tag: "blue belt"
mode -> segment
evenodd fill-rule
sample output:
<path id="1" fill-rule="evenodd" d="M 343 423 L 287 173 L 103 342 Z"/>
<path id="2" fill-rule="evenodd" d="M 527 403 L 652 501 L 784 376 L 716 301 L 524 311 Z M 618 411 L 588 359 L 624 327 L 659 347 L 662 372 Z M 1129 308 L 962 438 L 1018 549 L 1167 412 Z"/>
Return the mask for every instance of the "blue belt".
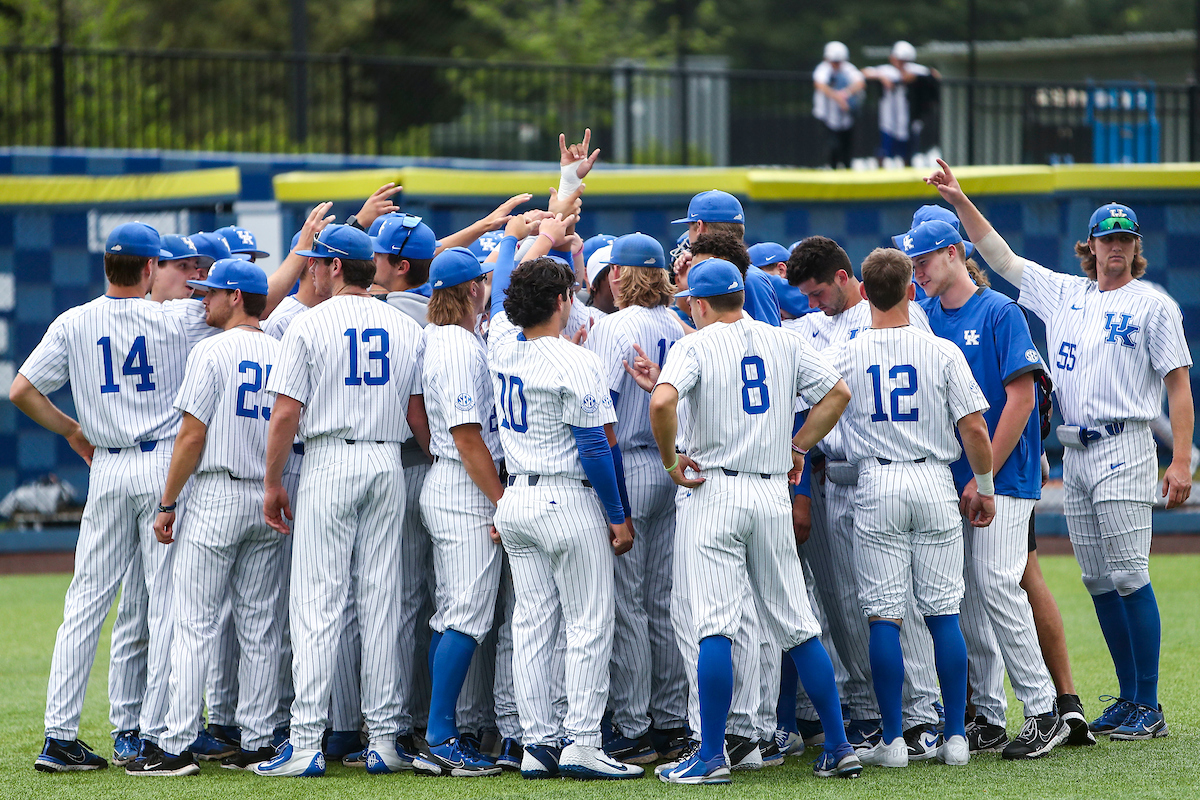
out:
<path id="1" fill-rule="evenodd" d="M 298 442 L 294 442 L 292 448 L 293 453 L 300 455 L 304 455 L 305 451 L 304 443 Z"/>
<path id="2" fill-rule="evenodd" d="M 157 440 L 138 442 L 136 446 L 140 448 L 141 452 L 146 453 L 154 451 L 158 443 Z M 114 454 L 120 453 L 123 448 L 111 448 L 107 448 L 109 453 Z"/>
<path id="3" fill-rule="evenodd" d="M 1096 441 L 1107 436 L 1114 436 L 1120 434 L 1124 430 L 1126 423 L 1122 421 L 1107 424 L 1097 429 L 1081 427 L 1080 438 L 1085 444 Z"/>

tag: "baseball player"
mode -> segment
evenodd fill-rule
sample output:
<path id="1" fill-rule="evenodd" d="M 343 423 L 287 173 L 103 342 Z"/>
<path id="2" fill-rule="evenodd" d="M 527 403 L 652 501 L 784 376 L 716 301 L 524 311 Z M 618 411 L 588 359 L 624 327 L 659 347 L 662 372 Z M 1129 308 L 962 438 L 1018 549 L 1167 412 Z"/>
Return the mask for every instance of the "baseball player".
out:
<path id="1" fill-rule="evenodd" d="M 45 745 L 34 766 L 44 772 L 104 769 L 108 762 L 76 739 L 85 690 L 103 622 L 136 550 L 140 550 L 148 600 L 149 648 L 146 697 L 141 709 L 141 730 L 160 729 L 167 686 L 166 650 L 170 642 L 171 554 L 152 540 L 152 517 L 180 420 L 170 406 L 182 380 L 189 342 L 183 323 L 144 297 L 151 290 L 157 258 L 164 254 L 158 232 L 143 223 L 125 223 L 109 233 L 105 249 L 106 295 L 60 315 L 21 367 L 10 389 L 11 402 L 39 424 L 64 438 L 92 469 L 76 554 L 76 571 L 65 598 L 64 619 L 56 638 L 47 694 Z M 78 421 L 69 418 L 46 397 L 69 380 Z"/>
<path id="2" fill-rule="evenodd" d="M 673 295 L 662 246 L 654 239 L 640 232 L 618 238 L 605 258 L 603 247 L 594 254 L 605 259 L 611 282 L 616 284 L 619 311 L 600 320 L 590 331 L 586 346 L 600 357 L 617 416 L 616 435 L 622 453 L 634 527 L 638 534 L 630 552 L 615 563 L 616 611 L 610 693 L 613 722 L 620 734 L 604 747 L 614 758 L 631 763 L 650 763 L 660 757 L 654 742 L 665 743 L 668 757 L 686 740 L 687 686 L 683 663 L 673 632 L 670 605 L 675 529 L 674 483 L 658 468 L 649 423 L 649 397 L 626 372 L 623 364 L 635 361 L 638 351 L 653 354 L 660 365 L 683 330 L 669 308 Z"/>
<path id="3" fill-rule="evenodd" d="M 660 780 L 676 783 L 718 783 L 730 781 L 725 751 L 725 728 L 733 691 L 732 639 L 738 629 L 744 585 L 753 592 L 761 623 L 795 662 L 827 730 L 825 751 L 813 768 L 818 777 L 857 777 L 862 768 L 844 734 L 832 662 L 816 637 L 820 630 L 804 595 L 781 594 L 781 587 L 804 589 L 804 579 L 793 539 L 787 485 L 790 473 L 798 480 L 806 450 L 830 429 L 849 397 L 844 384 L 826 362 L 796 336 L 743 317 L 744 285 L 739 270 L 726 260 L 710 259 L 688 270 L 692 314 L 701 329 L 670 352 L 650 401 L 650 420 L 664 468 L 676 483 L 692 491 L 679 508 L 676 555 L 683 560 L 699 647 L 697 671 L 702 740 L 684 759 L 659 771 Z M 689 398 L 695 458 L 673 452 L 678 424 L 677 406 L 681 396 Z M 793 422 L 794 396 L 803 395 L 813 406 L 807 423 L 792 441 L 792 458 L 783 449 Z M 688 479 L 688 468 L 701 475 Z"/>
<path id="4" fill-rule="evenodd" d="M 466 248 L 454 247 L 435 256 L 430 271 L 431 292 L 423 358 L 423 379 L 430 432 L 430 449 L 435 461 L 425 480 L 420 499 L 421 515 L 431 540 L 436 581 L 436 610 L 430 627 L 440 636 L 432 660 L 432 693 L 426 735 L 426 759 L 448 775 L 465 777 L 499 775 L 501 768 L 475 750 L 474 744 L 461 738 L 455 722 L 455 707 L 475 651 L 492 627 L 501 570 L 501 547 L 490 536 L 495 507 L 504 492 L 497 465 L 502 456 L 485 345 L 476 332 L 477 322 L 491 298 L 488 276 L 493 265 L 483 264 Z"/>
<path id="5" fill-rule="evenodd" d="M 1026 721 L 1019 736 L 1013 742 L 991 740 L 987 749 L 1001 751 L 1006 760 L 1045 756 L 1070 734 L 1066 721 L 1056 715 L 1054 687 L 1039 648 L 1032 610 L 1019 584 L 1027 561 L 1028 524 L 1041 487 L 1040 419 L 1037 414 L 1034 379 L 1044 369 L 1023 314 L 1013 301 L 996 291 L 976 285 L 968 271 L 961 237 L 956 227 L 940 219 L 921 223 L 900 237 L 903 252 L 913 260 L 915 279 L 929 297 L 921 302 L 935 334 L 958 345 L 990 407 L 984 416 L 992 438 L 996 516 L 988 528 L 977 528 L 964 521 L 965 593 L 962 612 L 976 712 L 990 725 L 1005 726 L 1006 703 L 1002 667 L 1007 668 L 1015 695 L 1024 705 Z M 964 510 L 977 490 L 969 464 L 963 456 L 951 465 Z M 1004 662 L 989 657 L 993 636 Z M 1079 713 L 1075 723 L 1086 727 L 1086 720 Z M 975 753 L 983 748 L 969 737 Z"/>
<path id="6" fill-rule="evenodd" d="M 608 676 L 613 634 L 613 554 L 629 551 L 634 536 L 625 510 L 620 452 L 608 428 L 616 420 L 599 358 L 559 338 L 571 308 L 574 272 L 552 259 L 537 257 L 498 279 L 492 294 L 507 291 L 502 313 L 492 316 L 488 338 L 488 357 L 509 478 L 494 519 L 509 559 L 516 598 L 512 621 L 514 676 L 525 750 L 521 774 L 531 779 L 561 774 L 579 778 L 623 779 L 641 776 L 642 768 L 613 760 L 601 748 L 600 723 L 608 693 Z M 552 655 L 559 626 L 565 626 L 567 713 L 561 724 L 566 736 L 560 751 L 560 727 L 553 709 Z M 542 220 L 535 254 L 549 244 L 563 246 L 575 216 Z"/>
<path id="7" fill-rule="evenodd" d="M 258 510 L 262 499 L 261 482 L 269 411 L 263 380 L 277 360 L 279 342 L 263 334 L 259 325 L 268 289 L 266 274 L 246 260 L 230 259 L 217 262 L 202 285 L 209 290 L 204 299 L 209 324 L 226 331 L 193 348 L 175 406 L 183 416 L 155 521 L 155 535 L 165 545 L 175 541 L 177 499 L 194 471 L 198 477 L 190 499 L 192 511 L 179 527 L 179 551 L 175 559 L 176 627 L 171 656 L 171 699 L 161 749 L 128 764 L 128 775 L 171 776 L 198 774 L 200 770 L 189 747 L 199 722 L 208 662 L 226 596 L 231 597 L 233 622 L 238 636 L 240 700 L 236 716 L 245 749 L 225 761 L 237 769 L 272 758 L 270 715 L 274 712 L 277 686 L 279 627 L 274 613 L 280 586 L 281 537 L 267 526 Z"/>
<path id="8" fill-rule="evenodd" d="M 911 260 L 895 249 L 876 249 L 862 262 L 863 287 L 871 308 L 871 327 L 829 354 L 853 393 L 842 431 L 847 454 L 859 473 L 854 516 L 856 573 L 862 608 L 870 624 L 870 668 L 882 719 L 882 739 L 861 754 L 863 763 L 902 768 L 909 764 L 909 747 L 903 735 L 902 691 L 905 668 L 899 628 L 909 615 L 909 588 L 932 636 L 938 676 L 946 711 L 944 735 L 936 757 L 947 764 L 964 765 L 970 760 L 965 728 L 967 670 L 966 647 L 957 617 L 963 594 L 962 525 L 950 465 L 965 449 L 978 489 L 966 504 L 965 515 L 977 528 L 989 525 L 994 515 L 991 446 L 982 412 L 989 408 L 962 354 L 952 343 L 911 327 L 907 308 L 914 294 Z M 962 438 L 962 448 L 955 437 L 955 426 Z"/>
<path id="9" fill-rule="evenodd" d="M 1087 241 L 1075 245 L 1085 277 L 1062 275 L 1015 255 L 963 192 L 948 166 L 939 160 L 940 170 L 927 179 L 955 208 L 968 234 L 991 267 L 1021 290 L 1017 301 L 1045 321 L 1055 392 L 1064 421 L 1057 434 L 1064 445 L 1064 506 L 1069 533 L 1118 677 L 1119 697 L 1090 727 L 1117 740 L 1149 739 L 1168 735 L 1167 725 L 1157 695 L 1161 621 L 1148 569 L 1157 460 L 1148 422 L 1159 416 L 1162 387 L 1166 387 L 1174 440 L 1173 458 L 1160 489 L 1170 509 L 1186 501 L 1191 492 L 1190 455 L 1194 416 L 1189 376 L 1191 361 L 1178 306 L 1168 297 L 1137 280 L 1146 270 L 1136 214 L 1127 206 L 1110 202 L 1092 213 Z"/>
<path id="10" fill-rule="evenodd" d="M 333 297 L 294 320 L 283 337 L 281 357 L 266 386 L 276 395 L 268 437 L 264 511 L 269 525 L 285 534 L 293 514 L 281 478 L 298 430 L 306 442 L 297 502 L 290 607 L 295 692 L 290 737 L 272 760 L 254 765 L 255 773 L 266 776 L 322 775 L 326 764 L 319 747 L 327 715 L 338 630 L 351 584 L 362 630 L 362 709 L 370 735 L 366 770 L 376 775 L 411 768 L 412 762 L 396 745 L 399 709 L 396 672 L 398 631 L 394 626 L 400 539 L 399 523 L 406 505 L 399 444 L 411 436 L 427 437 L 423 416 L 416 418 L 409 400 L 417 383 L 417 345 L 421 329 L 406 316 L 368 296 L 375 270 L 369 236 L 349 226 L 330 225 L 301 256 L 326 260 L 333 276 Z"/>
<path id="11" fill-rule="evenodd" d="M 819 444 L 824 457 L 823 480 L 814 481 L 811 516 L 811 534 L 801 550 L 810 563 L 817 591 L 829 623 L 829 629 L 838 657 L 848 672 L 844 690 L 850 715 L 848 738 L 858 749 L 875 745 L 880 737 L 878 704 L 870 685 L 869 627 L 862 616 L 854 565 L 854 521 L 858 474 L 848 457 L 840 423 Z M 789 255 L 788 280 L 806 294 L 810 305 L 824 312 L 801 317 L 795 329 L 819 351 L 849 342 L 871 325 L 871 313 L 846 252 L 828 237 L 814 236 L 798 242 Z M 934 703 L 939 694 L 931 640 L 924 626 L 906 626 L 900 632 L 906 661 L 904 706 L 906 739 L 910 746 L 910 757 L 919 760 L 936 756 L 938 713 Z M 909 311 L 914 328 L 929 331 L 924 312 L 914 304 Z M 798 495 L 793 501 L 798 513 L 803 511 L 804 498 Z"/>

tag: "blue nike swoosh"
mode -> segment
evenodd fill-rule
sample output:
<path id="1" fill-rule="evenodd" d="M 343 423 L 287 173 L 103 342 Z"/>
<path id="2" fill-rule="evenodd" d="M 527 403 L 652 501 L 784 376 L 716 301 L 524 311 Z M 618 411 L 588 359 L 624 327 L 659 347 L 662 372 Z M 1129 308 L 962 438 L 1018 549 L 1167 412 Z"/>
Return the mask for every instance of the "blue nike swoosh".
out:
<path id="1" fill-rule="evenodd" d="M 814 338 L 818 337 L 819 333 L 820 332 L 813 332 L 812 334 L 813 338 Z"/>
<path id="2" fill-rule="evenodd" d="M 1071 310 L 1083 310 L 1083 308 L 1082 307 L 1078 307 L 1073 304 L 1072 303 Z"/>
<path id="3" fill-rule="evenodd" d="M 1114 470 L 1118 468 L 1124 464 L 1126 462 L 1121 462 L 1114 464 L 1110 464 L 1110 470 Z"/>

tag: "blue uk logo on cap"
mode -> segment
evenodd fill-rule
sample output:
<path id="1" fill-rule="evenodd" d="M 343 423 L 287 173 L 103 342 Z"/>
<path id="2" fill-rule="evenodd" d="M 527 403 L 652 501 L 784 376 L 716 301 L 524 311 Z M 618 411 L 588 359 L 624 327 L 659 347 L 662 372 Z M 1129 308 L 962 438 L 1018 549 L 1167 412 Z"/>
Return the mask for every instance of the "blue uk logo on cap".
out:
<path id="1" fill-rule="evenodd" d="M 622 266 L 629 266 L 667 268 L 666 258 L 661 244 L 654 238 L 643 233 L 637 232 L 620 237 L 614 242 L 606 263 Z"/>
<path id="2" fill-rule="evenodd" d="M 267 295 L 269 290 L 267 277 L 262 268 L 247 260 L 238 258 L 228 258 L 216 261 L 210 270 L 206 280 L 189 280 L 188 285 L 198 288 L 233 290 L 238 289 L 248 294 Z"/>
<path id="3" fill-rule="evenodd" d="M 498 247 L 504 236 L 503 230 L 498 230 L 485 233 L 467 247 L 476 257 L 481 262 L 485 261 Z"/>
<path id="4" fill-rule="evenodd" d="M 227 226 L 216 230 L 217 234 L 224 238 L 233 255 L 243 254 L 257 258 L 268 258 L 269 253 L 258 248 L 254 234 L 246 229 L 235 226 Z"/>
<path id="5" fill-rule="evenodd" d="M 106 241 L 105 252 L 118 255 L 130 255 L 149 258 L 154 257 L 170 257 L 171 253 L 162 248 L 161 238 L 157 230 L 151 226 L 140 222 L 130 222 L 119 225 L 111 231 Z"/>
<path id="6" fill-rule="evenodd" d="M 961 243 L 962 237 L 954 226 L 942 220 L 930 220 L 920 224 L 905 234 L 894 238 L 898 248 L 911 258 L 917 257 L 947 247 Z"/>
<path id="7" fill-rule="evenodd" d="M 716 222 L 745 223 L 745 218 L 741 204 L 733 195 L 723 191 L 714 189 L 695 195 L 689 204 L 687 217 L 672 221 L 672 224 L 699 222 Z"/>
<path id="8" fill-rule="evenodd" d="M 429 280 L 431 288 L 435 291 L 448 288 L 462 284 L 490 273 L 495 266 L 491 263 L 483 263 L 466 247 L 453 247 L 445 249 L 435 257 L 430 265 Z"/>
<path id="9" fill-rule="evenodd" d="M 676 297 L 693 297 L 704 298 L 728 294 L 745 290 L 741 274 L 737 267 L 731 263 L 722 259 L 711 258 L 692 267 L 687 274 L 689 289 L 676 293 Z"/>
<path id="10" fill-rule="evenodd" d="M 168 252 L 170 256 L 160 256 L 160 262 L 182 260 L 192 258 L 198 259 L 200 268 L 207 267 L 213 263 L 213 259 L 199 252 L 192 237 L 173 234 L 168 234 L 161 237 L 162 249 Z"/>
<path id="11" fill-rule="evenodd" d="M 328 226 L 318 235 L 311 249 L 297 252 L 299 256 L 313 258 L 342 258 L 354 260 L 371 260 L 373 256 L 372 240 L 364 231 L 348 225 L 334 224 Z"/>
<path id="12" fill-rule="evenodd" d="M 751 246 L 748 250 L 752 265 L 761 269 L 778 263 L 787 262 L 790 252 L 780 244 L 773 242 L 764 242 Z"/>

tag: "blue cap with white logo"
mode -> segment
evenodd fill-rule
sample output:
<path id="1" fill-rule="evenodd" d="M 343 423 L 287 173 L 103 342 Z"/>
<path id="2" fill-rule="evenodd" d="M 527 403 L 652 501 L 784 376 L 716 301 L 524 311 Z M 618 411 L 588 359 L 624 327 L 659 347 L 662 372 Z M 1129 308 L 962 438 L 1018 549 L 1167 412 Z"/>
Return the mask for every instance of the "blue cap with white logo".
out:
<path id="1" fill-rule="evenodd" d="M 605 246 L 613 244 L 617 240 L 617 236 L 602 233 L 591 237 L 584 241 L 583 248 L 583 255 L 585 264 L 596 251 Z"/>
<path id="2" fill-rule="evenodd" d="M 168 252 L 170 256 L 160 256 L 160 262 L 197 258 L 201 268 L 207 267 L 213 263 L 214 259 L 199 252 L 192 237 L 173 234 L 168 234 L 161 237 L 162 249 Z"/>
<path id="3" fill-rule="evenodd" d="M 217 230 L 216 233 L 223 237 L 229 246 L 230 250 L 234 255 L 243 254 L 257 258 L 267 258 L 269 253 L 258 248 L 254 234 L 246 229 L 235 226 L 227 226 Z"/>
<path id="4" fill-rule="evenodd" d="M 364 231 L 348 225 L 332 224 L 323 229 L 315 240 L 311 249 L 302 251 L 297 251 L 297 255 L 312 258 L 342 258 L 354 260 L 371 260 L 373 256 L 372 240 Z"/>
<path id="5" fill-rule="evenodd" d="M 910 228 L 915 229 L 923 222 L 937 220 L 943 221 L 954 226 L 961 233 L 960 221 L 952 211 L 936 204 L 930 204 L 921 207 L 914 213 Z M 970 258 L 975 250 L 974 245 L 963 239 L 964 253 L 964 258 Z M 903 238 L 906 234 L 891 237 L 897 249 L 903 250 L 902 243 Z"/>
<path id="6" fill-rule="evenodd" d="M 387 214 L 381 215 L 373 221 L 367 230 L 368 235 L 372 237 L 378 236 L 380 230 L 385 222 L 391 219 L 406 216 L 401 212 L 391 212 Z"/>
<path id="7" fill-rule="evenodd" d="M 745 223 L 745 218 L 741 204 L 733 195 L 723 191 L 714 189 L 695 195 L 689 203 L 688 214 L 685 218 L 674 220 L 672 224 L 680 223 L 705 222 L 716 222 Z"/>
<path id="8" fill-rule="evenodd" d="M 189 280 L 188 285 L 199 288 L 234 290 L 239 289 L 247 294 L 267 295 L 269 290 L 267 277 L 262 268 L 247 260 L 236 258 L 228 258 L 216 261 L 210 270 L 206 280 Z"/>
<path id="9" fill-rule="evenodd" d="M 151 226 L 140 222 L 130 222 L 119 225 L 111 231 L 106 241 L 105 253 L 119 255 L 130 255 L 149 258 L 154 257 L 170 257 L 171 253 L 162 248 L 161 238 L 157 230 Z"/>
<path id="10" fill-rule="evenodd" d="M 962 243 L 962 238 L 956 227 L 942 220 L 930 220 L 920 224 L 905 234 L 894 239 L 899 249 L 911 258 L 917 257 L 940 249 Z"/>
<path id="11" fill-rule="evenodd" d="M 789 251 L 779 244 L 774 242 L 764 242 L 751 246 L 748 250 L 752 265 L 761 269 L 767 266 L 788 261 Z"/>
<path id="12" fill-rule="evenodd" d="M 1097 209 L 1092 215 L 1089 221 L 1089 236 L 1095 238 L 1121 233 L 1126 233 L 1141 238 L 1140 229 L 1135 212 L 1127 206 L 1117 203 L 1109 203 Z"/>
<path id="13" fill-rule="evenodd" d="M 744 291 L 744 285 L 741 274 L 737 267 L 731 263 L 722 259 L 710 258 L 692 267 L 687 274 L 689 289 L 677 293 L 675 297 L 692 297 L 705 298 Z"/>
<path id="14" fill-rule="evenodd" d="M 412 259 L 420 259 L 433 258 L 437 248 L 437 240 L 432 230 L 421 221 L 421 217 L 404 214 L 398 214 L 384 222 L 372 241 L 373 251 L 377 253 L 402 256 Z"/>
<path id="15" fill-rule="evenodd" d="M 467 247 L 476 257 L 481 262 L 485 261 L 498 247 L 504 236 L 504 231 L 501 229 L 485 233 Z"/>
<path id="16" fill-rule="evenodd" d="M 234 257 L 225 239 L 214 232 L 199 232 L 189 236 L 199 253 L 210 258 L 214 261 Z"/>
<path id="17" fill-rule="evenodd" d="M 435 257 L 430 265 L 429 284 L 434 291 L 459 285 L 478 278 L 492 271 L 495 266 L 491 263 L 482 263 L 470 249 L 463 247 L 453 247 L 444 250 Z"/>
<path id="18" fill-rule="evenodd" d="M 652 237 L 643 233 L 638 232 L 621 236 L 612 244 L 612 248 L 606 263 L 622 266 L 631 266 L 667 269 L 667 264 L 663 249 L 660 243 Z"/>

